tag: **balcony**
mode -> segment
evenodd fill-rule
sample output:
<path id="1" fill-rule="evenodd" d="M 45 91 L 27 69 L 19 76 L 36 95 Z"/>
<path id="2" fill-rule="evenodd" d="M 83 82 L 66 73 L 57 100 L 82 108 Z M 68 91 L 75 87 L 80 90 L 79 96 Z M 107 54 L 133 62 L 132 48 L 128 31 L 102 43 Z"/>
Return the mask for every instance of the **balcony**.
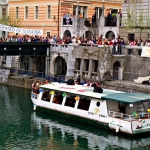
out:
<path id="1" fill-rule="evenodd" d="M 109 22 L 106 16 L 105 18 L 105 26 L 117 26 L 117 17 L 112 17 L 112 18 Z"/>
<path id="2" fill-rule="evenodd" d="M 63 26 L 72 26 L 73 25 L 73 21 L 72 18 L 63 18 Z"/>
<path id="3" fill-rule="evenodd" d="M 84 26 L 87 27 L 98 28 L 98 21 L 100 20 L 97 20 L 94 22 L 93 23 L 91 18 L 83 18 L 84 20 Z"/>

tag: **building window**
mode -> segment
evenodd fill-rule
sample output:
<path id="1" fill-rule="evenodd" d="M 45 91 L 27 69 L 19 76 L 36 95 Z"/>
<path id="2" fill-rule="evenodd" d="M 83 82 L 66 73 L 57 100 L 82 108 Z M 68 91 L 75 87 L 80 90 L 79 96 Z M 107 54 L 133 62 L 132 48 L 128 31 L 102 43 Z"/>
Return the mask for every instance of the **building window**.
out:
<path id="1" fill-rule="evenodd" d="M 19 7 L 16 7 L 16 19 L 20 18 L 19 17 Z"/>
<path id="2" fill-rule="evenodd" d="M 148 34 L 148 39 L 150 42 L 150 34 Z"/>
<path id="3" fill-rule="evenodd" d="M 95 12 L 97 20 L 98 18 L 99 20 L 102 14 L 102 8 L 100 7 L 95 7 Z"/>
<path id="4" fill-rule="evenodd" d="M 25 9 L 25 19 L 28 19 L 28 6 L 26 6 Z"/>
<path id="5" fill-rule="evenodd" d="M 48 19 L 52 18 L 51 17 L 51 7 L 52 6 L 48 5 L 47 16 Z"/>
<path id="6" fill-rule="evenodd" d="M 48 30 L 47 33 L 47 37 L 50 37 L 51 34 Z"/>
<path id="7" fill-rule="evenodd" d="M 38 19 L 38 15 L 39 11 L 38 13 L 39 9 L 38 11 L 38 6 L 36 6 L 35 9 L 35 18 Z"/>
<path id="8" fill-rule="evenodd" d="M 76 58 L 75 65 L 75 70 L 80 70 L 81 60 L 80 58 Z"/>
<path id="9" fill-rule="evenodd" d="M 2 17 L 3 19 L 6 18 L 6 8 L 3 8 L 2 11 Z"/>
<path id="10" fill-rule="evenodd" d="M 133 41 L 134 41 L 134 36 L 136 35 L 132 34 L 128 34 L 128 40 Z"/>
<path id="11" fill-rule="evenodd" d="M 73 17 L 75 15 L 85 18 L 87 18 L 88 7 L 86 6 L 80 6 L 74 5 L 73 8 Z M 77 9 L 77 7 L 78 7 L 78 8 Z M 77 10 L 78 10 L 78 11 L 77 12 Z"/>

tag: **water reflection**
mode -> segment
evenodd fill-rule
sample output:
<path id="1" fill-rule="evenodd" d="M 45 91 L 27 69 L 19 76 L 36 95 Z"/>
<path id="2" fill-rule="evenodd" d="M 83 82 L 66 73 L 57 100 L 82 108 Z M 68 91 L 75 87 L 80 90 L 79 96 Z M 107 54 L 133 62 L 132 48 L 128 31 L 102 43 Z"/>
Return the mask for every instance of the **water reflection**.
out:
<path id="1" fill-rule="evenodd" d="M 48 142 L 49 143 L 47 148 L 53 147 L 54 148 L 59 145 L 60 147 L 59 146 L 60 150 L 64 144 L 68 146 L 63 148 L 68 149 L 72 148 L 71 147 L 74 149 L 89 149 L 93 150 L 98 149 L 102 150 L 115 149 L 125 149 L 129 150 L 134 149 L 148 149 L 148 145 L 150 145 L 150 138 L 146 137 L 142 139 L 138 138 L 130 138 L 122 136 L 115 135 L 112 133 L 104 131 L 83 125 L 75 124 L 72 122 L 68 122 L 64 120 L 60 119 L 56 121 L 51 115 L 50 118 L 52 119 L 47 118 L 43 118 L 39 113 L 34 112 L 31 117 L 34 123 L 38 129 L 38 133 L 40 137 L 43 134 L 49 134 Z"/>
<path id="2" fill-rule="evenodd" d="M 97 128 L 93 128 L 83 124 L 69 121 L 64 119 L 51 116 L 43 113 L 37 112 L 33 112 L 33 106 L 30 97 L 31 91 L 26 89 L 19 88 L 11 86 L 0 85 L 0 150 L 73 150 L 127 150 L 131 149 L 132 150 L 136 149 L 143 150 L 150 149 L 150 138 L 148 137 L 131 138 L 123 136 L 119 136 L 114 133 L 104 131 Z"/>

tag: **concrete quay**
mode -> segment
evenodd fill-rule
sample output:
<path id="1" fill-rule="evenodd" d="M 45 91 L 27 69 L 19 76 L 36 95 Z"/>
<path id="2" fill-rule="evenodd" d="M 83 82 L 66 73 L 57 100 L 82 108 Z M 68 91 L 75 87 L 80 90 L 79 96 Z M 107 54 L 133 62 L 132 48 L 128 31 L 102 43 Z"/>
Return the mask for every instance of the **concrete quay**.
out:
<path id="1" fill-rule="evenodd" d="M 114 90 L 118 91 L 129 92 L 140 93 L 144 93 L 149 94 L 150 92 L 150 85 L 140 84 L 135 83 L 131 81 L 123 81 L 116 80 L 112 81 L 106 81 L 100 85 L 103 87 L 101 88 Z M 21 76 L 9 76 L 8 80 L 4 82 L 5 81 L 0 81 L 0 84 L 11 85 L 11 86 L 15 86 L 28 89 L 31 89 L 31 85 L 34 79 L 35 80 L 45 81 L 45 79 L 43 78 L 32 78 L 28 76 L 27 77 Z"/>

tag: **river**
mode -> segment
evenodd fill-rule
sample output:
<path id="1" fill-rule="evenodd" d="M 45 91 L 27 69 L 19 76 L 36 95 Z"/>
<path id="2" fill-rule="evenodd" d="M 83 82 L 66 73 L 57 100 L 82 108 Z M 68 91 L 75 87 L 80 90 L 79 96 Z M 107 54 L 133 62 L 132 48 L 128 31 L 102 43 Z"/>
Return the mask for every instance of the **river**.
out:
<path id="1" fill-rule="evenodd" d="M 116 135 L 116 133 L 113 133 L 96 128 L 86 125 L 70 121 L 38 112 L 33 112 L 33 106 L 30 99 L 30 95 L 31 91 L 30 90 L 16 87 L 3 85 L 0 85 L 0 150 L 150 150 L 150 137 L 146 136 L 147 137 L 139 137 L 135 138 L 122 135 Z"/>

